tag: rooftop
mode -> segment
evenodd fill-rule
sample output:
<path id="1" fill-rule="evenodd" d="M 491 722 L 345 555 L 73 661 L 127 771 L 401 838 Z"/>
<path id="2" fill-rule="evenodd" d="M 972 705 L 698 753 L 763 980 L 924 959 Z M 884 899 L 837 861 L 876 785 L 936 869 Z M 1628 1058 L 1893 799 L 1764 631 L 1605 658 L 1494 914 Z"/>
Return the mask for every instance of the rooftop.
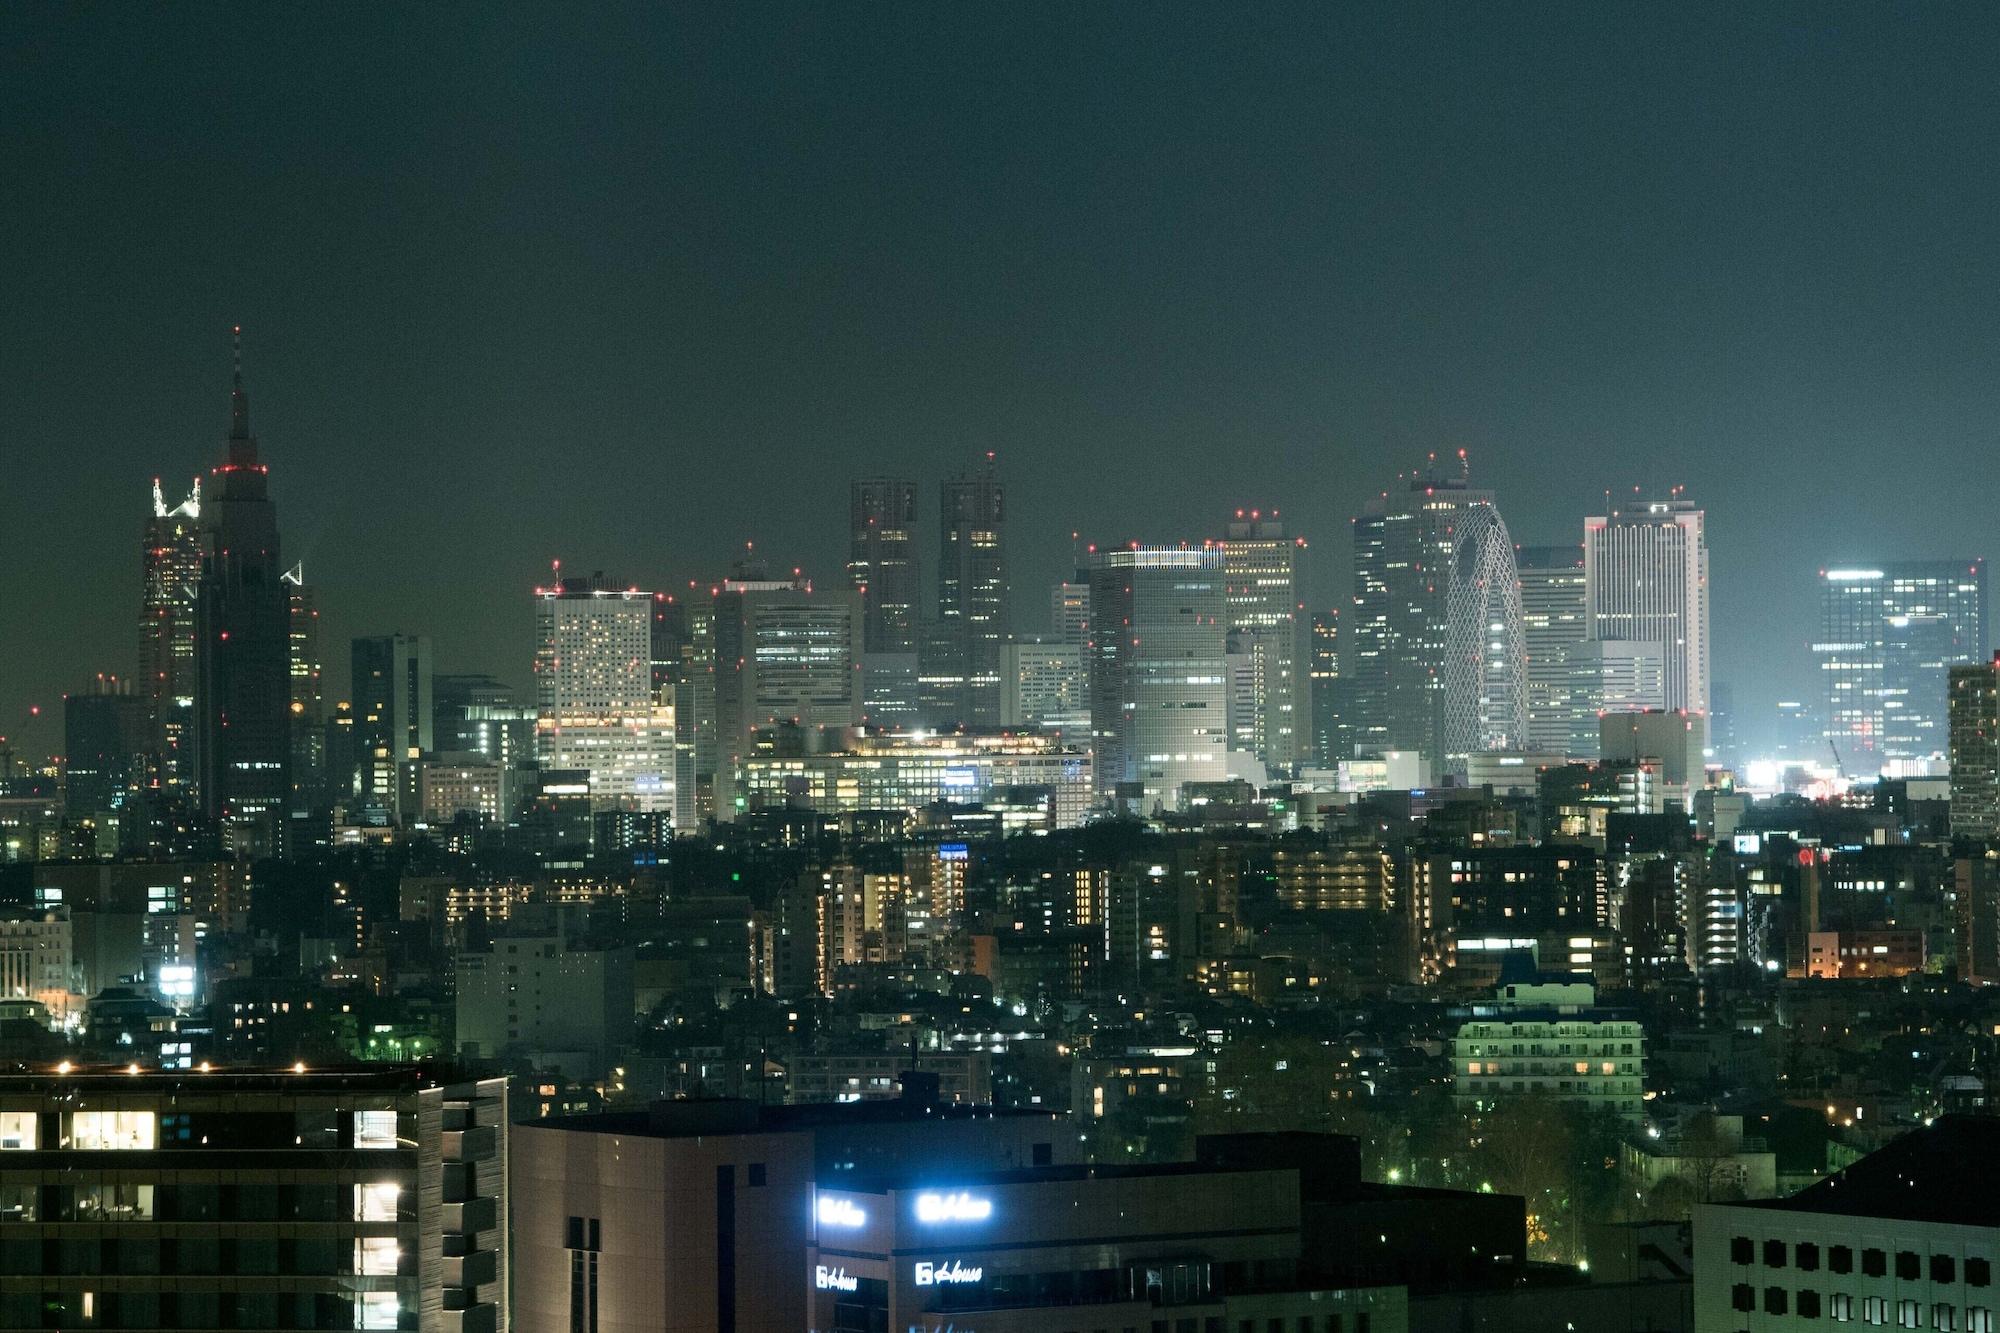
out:
<path id="1" fill-rule="evenodd" d="M 1983 1226 L 2000 1225 L 2000 1118 L 1950 1114 L 1893 1142 L 1831 1177 L 1785 1199 L 1754 1205 L 1782 1210 L 1899 1220 Z"/>

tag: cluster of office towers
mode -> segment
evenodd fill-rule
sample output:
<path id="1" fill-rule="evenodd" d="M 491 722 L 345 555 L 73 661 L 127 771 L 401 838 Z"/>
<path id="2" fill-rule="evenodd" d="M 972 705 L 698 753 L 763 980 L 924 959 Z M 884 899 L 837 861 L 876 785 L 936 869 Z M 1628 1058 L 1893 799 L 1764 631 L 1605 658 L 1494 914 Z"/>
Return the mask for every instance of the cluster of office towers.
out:
<path id="1" fill-rule="evenodd" d="M 531 699 L 488 677 L 437 675 L 426 635 L 355 639 L 351 701 L 326 705 L 316 603 L 301 566 L 285 567 L 238 352 L 224 460 L 174 506 L 156 484 L 145 532 L 139 670 L 69 701 L 70 810 L 103 818 L 123 851 L 209 837 L 226 850 L 265 855 L 285 845 L 287 825 L 336 807 L 357 824 L 406 824 L 464 813 L 508 819 L 531 789 L 574 787 L 596 808 L 655 815 L 685 829 L 744 808 L 747 770 L 764 759 L 851 747 L 866 728 L 951 760 L 951 738 L 1029 734 L 1080 760 L 1091 797 L 1142 813 L 1175 805 L 1190 784 L 1265 781 L 1371 762 L 1404 786 L 1466 776 L 1498 755 L 1534 762 L 1597 758 L 1602 715 L 1655 710 L 1708 720 L 1714 712 L 1705 513 L 1678 492 L 1605 507 L 1573 545 L 1516 546 L 1491 491 L 1474 486 L 1464 456 L 1399 476 L 1353 522 L 1353 592 L 1342 610 L 1309 615 L 1303 595 L 1303 543 L 1273 512 L 1239 511 L 1192 541 L 1087 548 L 1033 617 L 1018 608 L 1010 579 L 1007 492 L 992 454 L 936 489 L 935 569 L 925 578 L 919 484 L 873 477 L 851 483 L 846 574 L 831 588 L 748 555 L 710 586 L 671 593 L 561 574 L 534 592 L 538 642 Z M 1945 765 L 1948 670 L 1985 659 L 1985 566 L 1975 558 L 1823 570 L 1816 756 L 1860 777 Z M 933 785 L 963 781 L 963 770 L 938 769 Z"/>

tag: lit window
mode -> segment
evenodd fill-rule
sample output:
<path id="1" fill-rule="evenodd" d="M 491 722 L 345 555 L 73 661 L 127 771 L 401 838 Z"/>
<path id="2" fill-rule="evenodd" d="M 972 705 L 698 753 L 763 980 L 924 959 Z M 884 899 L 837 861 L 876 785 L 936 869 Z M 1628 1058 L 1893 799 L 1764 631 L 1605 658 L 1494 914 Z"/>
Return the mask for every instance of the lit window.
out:
<path id="1" fill-rule="evenodd" d="M 375 1110 L 371 1111 L 357 1111 L 354 1115 L 354 1147 L 358 1149 L 392 1149 L 398 1146 L 396 1114 L 393 1110 Z"/>
<path id="2" fill-rule="evenodd" d="M 392 1222 L 396 1220 L 400 1186 L 394 1182 L 380 1182 L 355 1186 L 355 1220 L 361 1222 Z"/>
<path id="3" fill-rule="evenodd" d="M 356 1314 L 356 1327 L 365 1330 L 396 1330 L 400 1307 L 398 1298 L 394 1293 L 374 1292 L 359 1293 Z"/>
<path id="4" fill-rule="evenodd" d="M 396 1274 L 399 1251 L 395 1237 L 359 1238 L 355 1244 L 354 1270 L 356 1274 L 368 1276 L 392 1276 Z"/>
<path id="5" fill-rule="evenodd" d="M 13 1150 L 35 1150 L 38 1143 L 38 1123 L 36 1113 L 28 1111 L 0 1111 L 0 1151 Z"/>
<path id="6" fill-rule="evenodd" d="M 69 1147 L 80 1150 L 152 1150 L 156 1145 L 156 1114 L 150 1111 L 99 1111 L 74 1113 L 70 1118 Z"/>

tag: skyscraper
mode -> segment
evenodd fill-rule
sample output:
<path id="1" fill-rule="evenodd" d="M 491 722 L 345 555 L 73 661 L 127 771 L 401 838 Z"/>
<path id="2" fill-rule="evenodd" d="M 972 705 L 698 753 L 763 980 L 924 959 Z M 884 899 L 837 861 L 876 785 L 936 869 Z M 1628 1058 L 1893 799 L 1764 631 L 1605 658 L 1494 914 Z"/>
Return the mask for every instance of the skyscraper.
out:
<path id="1" fill-rule="evenodd" d="M 658 701 L 653 688 L 653 594 L 633 588 L 617 589 L 599 575 L 590 579 L 566 578 L 536 591 L 537 649 L 534 663 L 537 709 L 538 757 L 545 769 L 588 771 L 592 809 L 672 812 L 675 787 L 674 719 L 672 706 Z"/>
<path id="2" fill-rule="evenodd" d="M 146 773 L 151 738 L 147 698 L 117 678 L 99 676 L 88 691 L 64 696 L 64 793 L 66 813 L 72 818 L 112 816 L 124 810 Z M 115 843 L 107 848 L 101 839 L 99 848 L 110 854 L 119 850 Z"/>
<path id="3" fill-rule="evenodd" d="M 1087 643 L 1089 635 L 1089 585 L 1083 575 L 1075 581 L 1064 581 L 1053 585 L 1051 592 L 1051 627 L 1056 642 L 1079 645 Z"/>
<path id="4" fill-rule="evenodd" d="M 1678 496 L 1664 500 L 1639 500 L 1585 520 L 1585 574 L 1589 640 L 1659 643 L 1663 653 L 1666 709 L 1707 713 L 1709 707 L 1710 657 L 1708 568 L 1704 511 Z"/>
<path id="5" fill-rule="evenodd" d="M 1949 673 L 1950 830 L 1953 837 L 1989 841 L 2000 839 L 2000 656 L 1991 661 L 1951 667 Z"/>
<path id="6" fill-rule="evenodd" d="M 1309 684 L 1312 759 L 1317 765 L 1332 767 L 1346 752 L 1341 743 L 1339 638 L 1338 609 L 1312 614 L 1310 627 Z"/>
<path id="7" fill-rule="evenodd" d="M 1525 682 L 1526 662 L 1522 609 L 1513 545 L 1499 512 L 1490 504 L 1469 505 L 1455 526 L 1447 596 L 1445 650 L 1442 673 L 1444 713 L 1441 748 L 1448 764 L 1461 772 L 1467 756 L 1480 752 L 1518 750 L 1525 744 L 1527 717 Z"/>
<path id="8" fill-rule="evenodd" d="M 1896 761 L 1926 761 L 1942 755 L 1948 746 L 1948 676 L 1951 666 L 1984 661 L 1986 643 L 1986 584 L 1983 560 L 1889 562 L 1878 566 L 1825 569 L 1820 572 L 1821 628 L 1813 647 L 1826 698 L 1826 737 L 1847 773 L 1870 777 Z"/>
<path id="9" fill-rule="evenodd" d="M 863 652 L 906 654 L 917 652 L 920 622 L 920 578 L 915 529 L 917 520 L 917 487 L 913 481 L 883 478 L 853 481 L 850 494 L 850 552 L 847 568 L 850 585 L 863 596 Z"/>
<path id="10" fill-rule="evenodd" d="M 326 760 L 326 738 L 320 620 L 315 589 L 304 582 L 302 562 L 282 576 L 288 597 L 291 752 L 292 811 L 299 815 L 322 808 L 331 801 Z"/>
<path id="11" fill-rule="evenodd" d="M 1571 664 L 1566 651 L 1586 638 L 1586 586 L 1582 546 L 1523 546 L 1516 551 L 1526 660 L 1525 689 L 1528 720 L 1524 748 L 1538 754 L 1568 754 L 1573 722 L 1571 695 Z"/>
<path id="12" fill-rule="evenodd" d="M 1288 775 L 1301 760 L 1304 739 L 1302 729 L 1306 715 L 1298 572 L 1304 539 L 1288 537 L 1276 512 L 1238 511 L 1226 528 L 1227 536 L 1218 544 L 1223 556 L 1231 651 L 1245 659 L 1251 749 L 1270 771 Z"/>
<path id="13" fill-rule="evenodd" d="M 290 792 L 290 603 L 282 577 L 278 528 L 268 489 L 268 473 L 250 426 L 238 328 L 226 460 L 211 472 L 215 482 L 203 507 L 214 532 L 200 582 L 197 610 L 196 768 L 202 811 L 216 824 L 225 849 L 251 857 L 275 853 Z"/>
<path id="14" fill-rule="evenodd" d="M 415 812 L 403 808 L 402 766 L 434 751 L 435 685 L 433 652 L 429 636 L 391 635 L 354 638 L 351 650 L 351 674 L 356 770 L 352 786 L 361 822 L 379 825 L 406 822 Z"/>
<path id="15" fill-rule="evenodd" d="M 1455 475 L 1440 473 L 1434 455 L 1424 471 L 1397 477 L 1397 487 L 1371 500 L 1354 522 L 1354 604 L 1345 624 L 1342 673 L 1346 728 L 1357 756 L 1375 756 L 1390 751 L 1416 752 L 1435 763 L 1442 757 L 1444 676 L 1449 590 L 1461 523 L 1474 507 L 1493 508 L 1493 493 L 1472 488 L 1463 450 Z"/>
<path id="16" fill-rule="evenodd" d="M 197 616 L 200 580 L 212 543 L 211 529 L 202 516 L 201 481 L 196 477 L 187 498 L 169 509 L 156 478 L 152 490 L 152 512 L 145 526 L 142 553 L 142 603 L 138 668 L 139 693 L 146 701 L 157 782 L 169 796 L 192 789 L 194 782 L 195 713 L 198 667 Z"/>
<path id="17" fill-rule="evenodd" d="M 854 727 L 861 719 L 861 674 L 857 669 L 863 616 L 860 593 L 817 590 L 804 578 L 776 579 L 755 576 L 762 571 L 741 569 L 749 577 L 726 579 L 714 597 L 713 619 L 717 745 L 717 817 L 728 819 L 736 809 L 738 775 L 761 729 L 795 726 L 806 739 L 821 731 Z"/>
<path id="18" fill-rule="evenodd" d="M 1000 648 L 1010 635 L 1004 494 L 991 452 L 974 474 L 942 482 L 940 496 L 940 548 L 936 634 L 927 637 L 931 659 L 922 666 L 926 676 L 955 678 L 956 701 L 946 701 L 950 715 L 926 719 L 936 726 L 998 726 L 1000 715 Z"/>
<path id="19" fill-rule="evenodd" d="M 1182 549 L 1136 546 L 1092 554 L 1090 561 L 1091 606 L 1090 687 L 1096 782 L 1101 793 L 1137 797 L 1143 809 L 1176 805 L 1182 784 L 1227 777 L 1227 595 L 1222 552 L 1216 548 Z"/>

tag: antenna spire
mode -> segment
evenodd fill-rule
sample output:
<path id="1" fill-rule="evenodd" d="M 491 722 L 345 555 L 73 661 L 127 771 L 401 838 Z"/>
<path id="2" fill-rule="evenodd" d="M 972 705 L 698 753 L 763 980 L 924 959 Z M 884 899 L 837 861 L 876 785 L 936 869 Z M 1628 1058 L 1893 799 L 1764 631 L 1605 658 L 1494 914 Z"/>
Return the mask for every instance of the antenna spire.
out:
<path id="1" fill-rule="evenodd" d="M 247 441 L 251 440 L 247 393 L 244 387 L 242 363 L 242 330 L 240 324 L 232 327 L 232 346 L 233 362 L 231 408 L 231 423 L 229 437 L 230 441 Z"/>

